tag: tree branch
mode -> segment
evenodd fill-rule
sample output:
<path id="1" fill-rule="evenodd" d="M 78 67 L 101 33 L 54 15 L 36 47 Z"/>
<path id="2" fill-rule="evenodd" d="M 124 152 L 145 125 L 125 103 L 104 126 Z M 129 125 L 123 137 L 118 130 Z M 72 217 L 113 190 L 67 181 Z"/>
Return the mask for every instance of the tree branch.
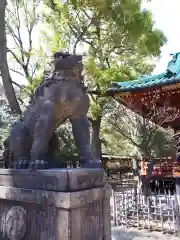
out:
<path id="1" fill-rule="evenodd" d="M 131 145 L 137 146 L 135 147 L 140 148 L 140 145 L 135 142 L 131 137 L 124 133 L 124 131 L 118 126 L 113 124 L 113 123 L 110 119 L 109 122 L 112 126 L 114 126 L 115 129 L 125 138 L 131 143 L 133 144 Z"/>
<path id="2" fill-rule="evenodd" d="M 73 54 L 76 54 L 76 50 L 77 46 L 78 43 L 83 40 L 83 37 L 84 35 L 92 24 L 93 20 L 92 17 L 90 21 L 85 27 L 84 25 L 84 29 L 79 33 L 79 32 L 76 28 L 77 27 L 73 26 L 69 23 L 68 24 L 73 34 L 76 38 L 76 40 L 73 47 Z M 75 29 L 77 30 L 75 32 L 74 28 Z"/>
<path id="3" fill-rule="evenodd" d="M 21 89 L 23 87 L 21 85 L 17 83 L 12 80 L 12 83 L 17 86 L 17 87 Z"/>
<path id="4" fill-rule="evenodd" d="M 172 122 L 177 119 L 180 118 L 180 110 L 175 108 L 176 107 L 171 107 L 171 103 L 170 105 L 168 96 L 164 98 L 163 105 L 159 106 L 160 103 L 162 103 L 162 98 L 160 101 L 160 95 L 159 90 L 158 90 L 153 93 L 153 97 L 150 99 L 144 99 L 143 103 L 150 111 L 146 116 L 146 118 L 151 120 L 152 121 L 156 122 L 159 126 L 161 126 L 165 123 L 169 123 Z"/>
<path id="5" fill-rule="evenodd" d="M 17 64 L 18 62 L 20 66 L 21 66 L 22 68 L 23 64 L 19 58 L 17 56 L 11 49 L 7 48 L 7 52 L 11 53 L 14 58 L 17 62 Z"/>
<path id="6" fill-rule="evenodd" d="M 24 76 L 20 71 L 10 68 L 9 68 L 12 72 L 16 73 L 24 77 Z"/>
<path id="7" fill-rule="evenodd" d="M 16 0 L 15 0 L 13 6 L 14 4 L 15 13 L 16 17 L 16 21 L 14 22 L 15 26 L 16 24 L 17 36 L 11 27 L 12 31 L 10 32 L 13 32 L 16 36 L 16 38 L 18 42 L 20 50 L 21 55 L 21 59 L 23 63 L 24 61 L 24 53 L 23 55 L 24 50 L 23 43 L 21 37 L 21 23 L 19 11 L 20 11 L 20 1 Z"/>
<path id="8" fill-rule="evenodd" d="M 124 133 L 124 132 L 122 128 L 123 127 L 119 127 L 119 123 L 118 125 L 117 120 L 110 117 L 108 119 L 108 123 L 112 125 L 116 130 L 117 131 L 130 142 L 135 146 L 139 148 L 139 144 L 136 143 L 132 138 L 133 137 L 131 137 Z"/>
<path id="9" fill-rule="evenodd" d="M 41 1 L 39 0 L 32 0 L 32 2 L 29 7 L 27 1 L 23 1 L 15 0 L 12 2 L 13 6 L 12 5 L 13 10 L 9 9 L 8 10 L 8 14 L 9 14 L 8 18 L 7 25 L 8 30 L 14 41 L 15 45 L 19 48 L 20 56 L 17 56 L 15 52 L 12 51 L 12 49 L 8 49 L 8 50 L 12 55 L 17 62 L 21 66 L 28 81 L 31 81 L 32 77 L 29 69 L 29 65 L 31 57 L 32 49 L 33 49 L 32 38 L 32 33 L 38 18 L 37 8 L 39 5 Z M 22 40 L 22 29 L 21 14 L 22 10 L 24 13 L 24 19 L 27 32 L 28 36 L 28 46 L 27 50 L 26 50 Z M 34 75 L 35 71 L 35 69 L 32 74 Z"/>

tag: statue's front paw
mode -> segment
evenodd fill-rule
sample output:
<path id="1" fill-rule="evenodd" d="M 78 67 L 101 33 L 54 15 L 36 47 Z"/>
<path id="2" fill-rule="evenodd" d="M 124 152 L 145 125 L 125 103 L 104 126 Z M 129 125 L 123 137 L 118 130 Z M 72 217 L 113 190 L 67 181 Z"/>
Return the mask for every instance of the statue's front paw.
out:
<path id="1" fill-rule="evenodd" d="M 48 168 L 48 164 L 47 161 L 41 160 L 34 160 L 36 161 L 31 161 L 29 165 L 29 169 L 35 170 L 42 169 L 47 169 Z"/>

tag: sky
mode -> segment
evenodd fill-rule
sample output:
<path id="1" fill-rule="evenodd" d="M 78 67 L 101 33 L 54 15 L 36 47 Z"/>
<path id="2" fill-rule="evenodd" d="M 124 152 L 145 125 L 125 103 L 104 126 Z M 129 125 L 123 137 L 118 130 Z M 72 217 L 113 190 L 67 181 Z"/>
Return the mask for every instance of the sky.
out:
<path id="1" fill-rule="evenodd" d="M 180 0 L 153 0 L 149 3 L 145 0 L 143 7 L 147 8 L 151 11 L 153 16 L 153 20 L 155 21 L 155 27 L 156 27 L 162 30 L 166 36 L 168 40 L 167 44 L 162 47 L 162 51 L 160 59 L 156 60 L 155 65 L 156 63 L 156 66 L 153 73 L 158 74 L 164 72 L 167 66 L 168 62 L 171 58 L 170 53 L 180 52 L 180 33 L 179 29 L 180 17 L 179 9 L 180 11 Z M 20 84 L 24 84 L 25 79 L 13 73 L 10 74 L 12 74 L 12 78 Z M 35 42 L 39 41 L 36 36 L 33 40 Z"/>
<path id="2" fill-rule="evenodd" d="M 180 52 L 180 33 L 179 29 L 180 19 L 180 0 L 152 0 L 152 2 L 150 3 L 145 4 L 145 8 L 146 7 L 151 10 L 152 14 L 153 14 L 153 18 L 156 23 L 155 26 L 163 31 L 166 36 L 168 39 L 168 41 L 166 45 L 162 47 L 162 51 L 160 59 L 156 62 L 156 67 L 154 71 L 154 73 L 162 73 L 166 69 L 168 61 L 171 59 L 170 53 Z"/>

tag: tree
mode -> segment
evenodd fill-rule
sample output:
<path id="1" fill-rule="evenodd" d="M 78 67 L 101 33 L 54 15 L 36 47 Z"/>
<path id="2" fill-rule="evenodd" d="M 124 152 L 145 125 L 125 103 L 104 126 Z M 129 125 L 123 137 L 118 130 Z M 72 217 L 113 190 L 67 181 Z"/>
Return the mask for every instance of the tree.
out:
<path id="1" fill-rule="evenodd" d="M 38 40 L 39 40 L 41 29 L 42 24 L 43 26 L 43 2 L 40 0 L 13 0 L 8 3 L 7 10 L 6 29 L 8 37 L 8 41 L 7 52 L 8 52 L 10 69 L 16 77 L 21 79 L 23 83 L 20 86 L 17 81 L 15 84 L 19 87 L 21 91 L 21 95 L 29 96 L 33 94 L 35 88 L 39 82 L 42 76 L 44 68 L 48 58 L 42 42 L 39 44 Z"/>
<path id="2" fill-rule="evenodd" d="M 18 102 L 16 96 L 12 83 L 12 81 L 9 70 L 7 61 L 6 42 L 5 22 L 5 16 L 6 2 L 7 1 L 4 0 L 0 1 L 0 67 L 1 75 L 6 96 L 8 100 L 9 105 L 12 111 L 13 112 L 17 112 L 15 113 L 21 114 L 21 110 Z"/>
<path id="3" fill-rule="evenodd" d="M 114 129 L 114 125 L 113 127 L 107 120 L 106 122 L 106 118 L 105 117 L 102 121 L 101 128 L 101 132 L 100 136 L 102 147 L 102 153 L 105 154 L 113 155 L 115 154 L 123 156 L 128 156 L 133 155 L 134 150 L 134 146 L 131 143 L 131 142 L 127 140 L 124 136 Z"/>
<path id="4" fill-rule="evenodd" d="M 167 114 L 166 108 L 162 109 L 158 111 L 154 109 L 158 109 L 151 100 L 151 112 L 149 112 L 148 118 L 142 117 L 128 109 L 119 103 L 117 107 L 113 112 L 106 116 L 106 122 L 107 122 L 105 131 L 109 134 L 116 135 L 121 138 L 123 137 L 126 140 L 133 146 L 141 153 L 149 157 L 154 156 L 159 157 L 166 156 L 172 153 L 173 144 L 171 140 L 172 136 L 171 132 L 163 129 L 161 127 L 164 123 L 177 118 L 178 117 L 177 112 L 171 113 L 172 114 Z M 160 120 L 155 123 L 151 121 L 156 119 Z"/>
<path id="5" fill-rule="evenodd" d="M 72 160 L 72 156 L 77 155 L 77 151 L 75 143 L 73 138 L 72 133 L 71 125 L 67 122 L 64 126 L 60 126 L 58 130 L 58 134 L 60 141 L 60 154 L 61 158 L 65 158 L 62 160 L 69 158 L 69 160 Z"/>
<path id="6" fill-rule="evenodd" d="M 9 106 L 5 93 L 4 88 L 2 84 L 0 84 L 0 146 L 4 145 L 3 144 L 3 142 L 7 137 L 9 133 L 9 129 L 12 123 L 18 119 L 19 115 L 16 113 L 12 113 L 11 108 Z"/>
<path id="7" fill-rule="evenodd" d="M 154 26 L 150 12 L 146 10 L 141 10 L 141 1 L 134 1 L 130 0 L 126 1 L 109 0 L 101 1 L 67 1 L 63 3 L 50 0 L 52 1 L 47 1 L 52 10 L 53 16 L 57 20 L 52 22 L 55 23 L 61 24 L 61 20 L 67 19 L 63 22 L 66 33 L 68 30 L 71 34 L 70 40 L 73 52 L 76 53 L 81 47 L 86 53 L 85 62 L 86 74 L 86 78 L 89 84 L 93 88 L 101 88 L 101 90 L 107 88 L 112 80 L 127 80 L 134 79 L 139 73 L 140 75 L 143 68 L 138 69 L 133 63 L 142 61 L 146 68 L 146 74 L 153 68 L 148 64 L 148 59 L 154 56 L 159 56 L 160 52 L 160 47 L 165 43 L 166 39 L 161 31 L 154 29 Z M 110 100 L 109 99 L 97 96 L 91 96 L 91 109 L 89 118 L 92 126 L 92 148 L 95 158 L 99 158 L 101 153 L 100 140 L 100 127 L 103 116 L 108 111 Z M 48 15 L 48 20 L 50 24 L 50 19 Z"/>

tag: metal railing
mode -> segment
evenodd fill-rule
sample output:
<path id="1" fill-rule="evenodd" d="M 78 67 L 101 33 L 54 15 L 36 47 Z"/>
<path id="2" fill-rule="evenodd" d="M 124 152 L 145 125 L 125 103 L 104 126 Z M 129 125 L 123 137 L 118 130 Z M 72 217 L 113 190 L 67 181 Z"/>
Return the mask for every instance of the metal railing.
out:
<path id="1" fill-rule="evenodd" d="M 138 186 L 130 187 L 117 186 L 112 190 L 111 205 L 111 210 L 112 224 L 116 226 L 127 226 L 127 227 L 131 226 L 139 228 L 145 228 L 151 230 L 157 230 L 162 232 L 177 233 L 177 223 L 178 221 L 177 216 L 178 216 L 177 212 L 178 210 L 176 206 L 175 199 L 175 195 L 172 194 L 171 191 L 165 192 L 161 194 L 157 192 L 153 193 L 151 192 L 149 196 L 145 197 L 142 193 L 138 193 Z"/>

